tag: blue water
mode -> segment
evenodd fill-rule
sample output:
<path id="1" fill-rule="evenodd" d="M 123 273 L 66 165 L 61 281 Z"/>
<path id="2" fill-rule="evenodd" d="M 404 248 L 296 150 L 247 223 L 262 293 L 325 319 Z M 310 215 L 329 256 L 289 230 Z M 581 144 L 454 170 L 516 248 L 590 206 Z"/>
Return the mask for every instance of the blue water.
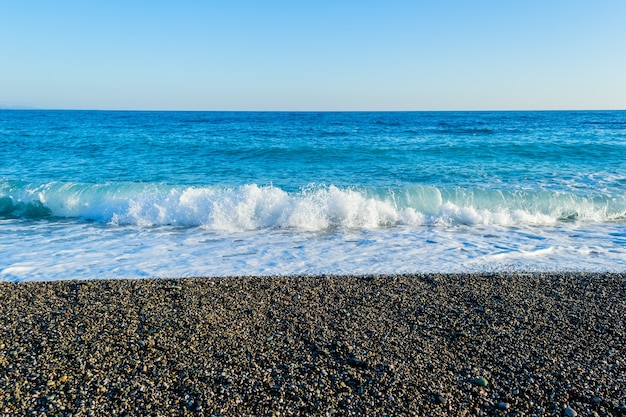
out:
<path id="1" fill-rule="evenodd" d="M 375 113 L 135 112 L 89 111 L 0 111 L 0 281 L 215 275 L 501 271 L 550 271 L 559 270 L 626 271 L 626 112 L 405 112 Z"/>

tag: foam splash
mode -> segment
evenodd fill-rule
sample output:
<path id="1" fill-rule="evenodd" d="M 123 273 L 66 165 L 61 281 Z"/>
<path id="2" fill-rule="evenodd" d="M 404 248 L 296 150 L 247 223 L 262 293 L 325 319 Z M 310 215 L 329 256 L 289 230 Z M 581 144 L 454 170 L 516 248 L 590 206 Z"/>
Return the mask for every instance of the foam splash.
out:
<path id="1" fill-rule="evenodd" d="M 114 225 L 136 225 L 141 227 L 168 226 L 200 227 L 207 230 L 224 231 L 240 231 L 266 229 L 291 229 L 301 231 L 320 231 L 339 228 L 354 229 L 399 226 L 508 225 L 552 225 L 560 222 L 581 221 L 610 222 L 626 220 L 626 196 L 614 196 L 604 195 L 582 196 L 570 193 L 545 190 L 527 191 L 512 191 L 477 189 L 442 189 L 432 186 L 413 186 L 391 189 L 341 188 L 334 186 L 312 186 L 290 193 L 276 187 L 251 184 L 233 188 L 176 186 L 151 183 L 123 183 L 89 184 L 55 182 L 36 184 L 5 180 L 0 182 L 0 218 L 70 218 Z"/>

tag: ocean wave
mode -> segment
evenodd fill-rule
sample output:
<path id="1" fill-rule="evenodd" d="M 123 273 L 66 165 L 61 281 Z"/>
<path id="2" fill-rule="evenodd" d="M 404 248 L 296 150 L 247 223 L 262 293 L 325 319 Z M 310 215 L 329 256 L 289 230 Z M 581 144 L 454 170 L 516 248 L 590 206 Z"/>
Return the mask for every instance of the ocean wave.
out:
<path id="1" fill-rule="evenodd" d="M 141 227 L 166 226 L 202 227 L 209 230 L 236 231 L 266 229 L 291 229 L 303 231 L 320 231 L 341 228 L 376 228 L 400 225 L 419 226 L 492 225 L 553 225 L 563 222 L 581 221 L 610 222 L 626 220 L 626 196 L 594 195 L 583 196 L 570 193 L 545 190 L 511 190 L 444 188 L 417 185 L 394 188 L 341 188 L 334 186 L 310 186 L 294 192 L 287 192 L 277 187 L 252 184 L 235 187 L 205 187 L 177 186 L 153 183 L 116 183 L 94 184 L 53 182 L 40 184 L 9 180 L 0 180 L 0 218 L 41 219 L 71 218 L 114 225 L 136 225 Z"/>

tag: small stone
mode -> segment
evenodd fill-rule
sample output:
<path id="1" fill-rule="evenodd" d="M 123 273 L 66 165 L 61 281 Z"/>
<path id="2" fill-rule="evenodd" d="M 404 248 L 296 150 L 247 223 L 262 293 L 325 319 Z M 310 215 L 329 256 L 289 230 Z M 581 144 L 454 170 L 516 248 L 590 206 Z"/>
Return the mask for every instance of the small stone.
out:
<path id="1" fill-rule="evenodd" d="M 569 407 L 566 407 L 563 412 L 564 416 L 569 417 L 575 417 L 577 416 L 577 412 L 573 409 Z"/>
<path id="2" fill-rule="evenodd" d="M 498 407 L 502 409 L 507 409 L 509 408 L 509 404 L 505 402 L 501 401 L 499 402 L 498 403 Z"/>
<path id="3" fill-rule="evenodd" d="M 488 385 L 488 381 L 483 377 L 478 377 L 480 378 L 474 378 L 472 381 L 472 383 L 478 386 L 484 387 Z"/>
<path id="4" fill-rule="evenodd" d="M 58 382 L 63 383 L 67 381 L 68 380 L 68 376 L 66 375 L 61 376 L 58 380 Z"/>
<path id="5" fill-rule="evenodd" d="M 445 405 L 447 402 L 447 400 L 445 396 L 441 394 L 437 394 L 435 398 L 435 402 L 438 404 Z"/>
<path id="6" fill-rule="evenodd" d="M 364 368 L 364 369 L 368 367 L 368 363 L 367 362 L 354 357 L 352 357 L 348 359 L 348 364 L 351 366 L 360 368 Z"/>

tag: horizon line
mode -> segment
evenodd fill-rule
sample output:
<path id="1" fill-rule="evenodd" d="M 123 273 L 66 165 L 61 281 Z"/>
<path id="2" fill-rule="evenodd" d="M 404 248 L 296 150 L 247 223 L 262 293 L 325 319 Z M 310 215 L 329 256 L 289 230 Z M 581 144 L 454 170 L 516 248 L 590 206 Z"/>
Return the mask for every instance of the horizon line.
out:
<path id="1" fill-rule="evenodd" d="M 534 109 L 530 108 L 524 109 L 429 109 L 400 110 L 396 109 L 378 110 L 361 110 L 357 109 L 343 110 L 307 110 L 297 109 L 291 110 L 283 109 L 261 110 L 249 109 L 245 110 L 221 109 L 154 109 L 147 108 L 143 109 L 103 108 L 53 108 L 21 106 L 0 106 L 0 111 L 85 111 L 104 112 L 108 111 L 113 112 L 199 112 L 260 113 L 396 113 L 439 112 L 579 112 L 626 111 L 626 108 L 582 109 L 572 109 L 564 108 L 560 109 L 540 108 Z"/>

